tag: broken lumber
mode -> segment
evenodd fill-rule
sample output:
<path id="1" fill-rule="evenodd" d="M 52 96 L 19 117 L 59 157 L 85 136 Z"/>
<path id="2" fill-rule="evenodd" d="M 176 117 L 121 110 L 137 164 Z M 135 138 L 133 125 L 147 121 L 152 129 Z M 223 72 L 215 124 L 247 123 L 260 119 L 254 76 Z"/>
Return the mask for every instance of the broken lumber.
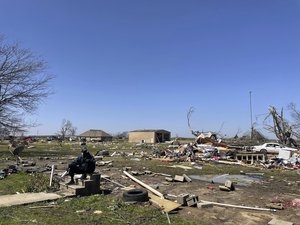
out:
<path id="1" fill-rule="evenodd" d="M 262 211 L 267 211 L 276 212 L 276 210 L 274 209 L 264 208 L 252 207 L 246 206 L 236 205 L 221 203 L 207 201 L 201 200 L 201 202 L 205 203 L 209 203 L 214 205 L 221 206 L 236 208 L 245 209 L 255 210 Z"/>
<path id="2" fill-rule="evenodd" d="M 144 183 L 128 173 L 129 172 L 123 171 L 123 173 L 134 181 L 136 182 L 150 191 L 158 196 L 162 198 L 164 198 L 163 194 L 158 191 L 154 189 L 148 185 Z"/>
<path id="3" fill-rule="evenodd" d="M 181 205 L 181 204 L 165 199 L 160 198 L 154 194 L 148 193 L 150 198 L 149 201 L 153 204 L 159 207 L 165 212 L 167 213 L 180 207 Z"/>

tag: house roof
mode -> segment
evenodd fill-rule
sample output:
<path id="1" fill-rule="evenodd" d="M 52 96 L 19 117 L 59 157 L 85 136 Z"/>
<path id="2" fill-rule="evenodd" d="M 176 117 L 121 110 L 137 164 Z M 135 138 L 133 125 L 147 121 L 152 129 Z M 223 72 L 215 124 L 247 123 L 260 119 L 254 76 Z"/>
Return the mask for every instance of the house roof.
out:
<path id="1" fill-rule="evenodd" d="M 169 133 L 171 132 L 163 129 L 145 129 L 143 130 L 134 130 L 129 132 L 160 132 Z"/>
<path id="2" fill-rule="evenodd" d="M 87 131 L 79 135 L 79 136 L 84 137 L 111 137 L 111 135 L 101 130 L 91 129 Z"/>

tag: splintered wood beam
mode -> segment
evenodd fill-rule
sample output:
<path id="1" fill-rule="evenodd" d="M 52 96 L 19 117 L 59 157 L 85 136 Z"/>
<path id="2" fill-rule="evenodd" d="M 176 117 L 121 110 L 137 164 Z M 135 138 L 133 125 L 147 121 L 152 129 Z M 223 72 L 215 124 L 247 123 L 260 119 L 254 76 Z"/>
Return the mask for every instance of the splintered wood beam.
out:
<path id="1" fill-rule="evenodd" d="M 134 181 L 136 182 L 150 191 L 156 195 L 162 198 L 164 198 L 164 195 L 158 191 L 146 184 L 136 178 L 127 172 L 125 171 L 123 171 L 123 173 Z"/>

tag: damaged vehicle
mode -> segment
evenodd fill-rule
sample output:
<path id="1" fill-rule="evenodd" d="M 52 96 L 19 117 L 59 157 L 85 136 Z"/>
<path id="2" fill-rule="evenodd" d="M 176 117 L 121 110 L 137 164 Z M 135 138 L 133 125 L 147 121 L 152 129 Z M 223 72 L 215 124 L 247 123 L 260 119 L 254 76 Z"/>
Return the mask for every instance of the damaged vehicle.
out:
<path id="1" fill-rule="evenodd" d="M 253 145 L 252 151 L 254 152 L 258 152 L 263 154 L 272 153 L 279 153 L 280 150 L 293 151 L 298 151 L 298 149 L 284 146 L 280 144 L 276 143 L 263 143 L 265 144 L 254 146 Z"/>

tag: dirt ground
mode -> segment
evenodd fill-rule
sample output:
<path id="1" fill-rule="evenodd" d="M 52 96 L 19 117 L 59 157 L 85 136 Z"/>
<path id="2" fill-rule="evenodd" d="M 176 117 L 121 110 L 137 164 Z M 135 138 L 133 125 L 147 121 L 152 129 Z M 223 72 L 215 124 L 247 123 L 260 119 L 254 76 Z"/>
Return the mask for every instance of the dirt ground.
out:
<path id="1" fill-rule="evenodd" d="M 149 174 L 136 176 L 136 178 L 153 187 L 163 194 L 178 195 L 184 193 L 193 194 L 198 196 L 200 200 L 203 200 L 222 203 L 255 207 L 263 208 L 275 198 L 285 203 L 289 202 L 295 199 L 300 199 L 299 187 L 296 179 L 292 180 L 277 180 L 272 177 L 265 177 L 261 183 L 244 186 L 237 186 L 234 191 L 228 192 L 219 190 L 219 184 L 212 183 L 196 180 L 189 182 L 166 182 L 165 176 Z M 274 218 L 295 223 L 300 225 L 300 207 L 287 206 L 282 210 L 277 210 L 276 212 L 241 209 L 217 206 L 210 208 L 205 208 L 189 207 L 185 206 L 174 212 L 187 220 L 195 220 L 202 224 L 225 224 L 229 225 L 238 224 L 249 225 L 266 224 Z M 135 185 L 139 188 L 139 185 L 124 176 L 123 172 L 123 168 L 116 165 L 110 166 L 107 165 L 95 168 L 97 173 L 109 176 L 111 180 L 118 182 L 125 186 Z M 53 164 L 57 165 L 57 172 L 63 172 L 71 158 L 45 158 L 41 159 L 37 158 L 33 159 L 40 167 Z M 101 180 L 101 189 L 111 191 L 111 193 L 121 198 L 123 192 L 119 186 L 111 182 Z M 182 174 L 186 171 L 182 169 Z"/>
<path id="2" fill-rule="evenodd" d="M 157 190 L 165 194 L 178 195 L 184 193 L 193 194 L 198 196 L 200 200 L 216 202 L 237 205 L 249 206 L 253 207 L 266 208 L 266 204 L 270 203 L 273 198 L 280 199 L 283 201 L 290 201 L 294 199 L 300 198 L 299 192 L 296 187 L 288 187 L 289 192 L 282 192 L 281 185 L 289 185 L 287 184 L 283 184 L 279 185 L 268 180 L 266 183 L 252 185 L 248 187 L 236 187 L 235 191 L 228 192 L 220 191 L 219 188 L 219 184 L 212 184 L 205 182 L 194 180 L 191 182 L 174 182 L 167 184 L 162 176 L 156 176 L 142 175 L 137 177 L 140 180 L 153 187 L 157 187 Z M 300 212 L 299 207 L 286 207 L 282 210 L 278 210 L 275 212 L 271 212 L 222 207 L 216 206 L 209 208 L 200 209 L 196 207 L 189 207 L 182 207 L 177 211 L 183 219 L 192 220 L 200 221 L 204 224 L 242 224 L 249 225 L 266 224 L 274 218 L 292 222 L 295 224 L 300 224 Z M 116 180 L 121 183 L 129 185 L 133 183 L 133 182 L 129 180 L 125 182 L 123 178 L 116 179 L 119 175 L 119 171 L 112 170 L 105 174 L 111 174 L 111 178 Z M 107 185 L 111 188 L 110 184 L 104 183 Z"/>

